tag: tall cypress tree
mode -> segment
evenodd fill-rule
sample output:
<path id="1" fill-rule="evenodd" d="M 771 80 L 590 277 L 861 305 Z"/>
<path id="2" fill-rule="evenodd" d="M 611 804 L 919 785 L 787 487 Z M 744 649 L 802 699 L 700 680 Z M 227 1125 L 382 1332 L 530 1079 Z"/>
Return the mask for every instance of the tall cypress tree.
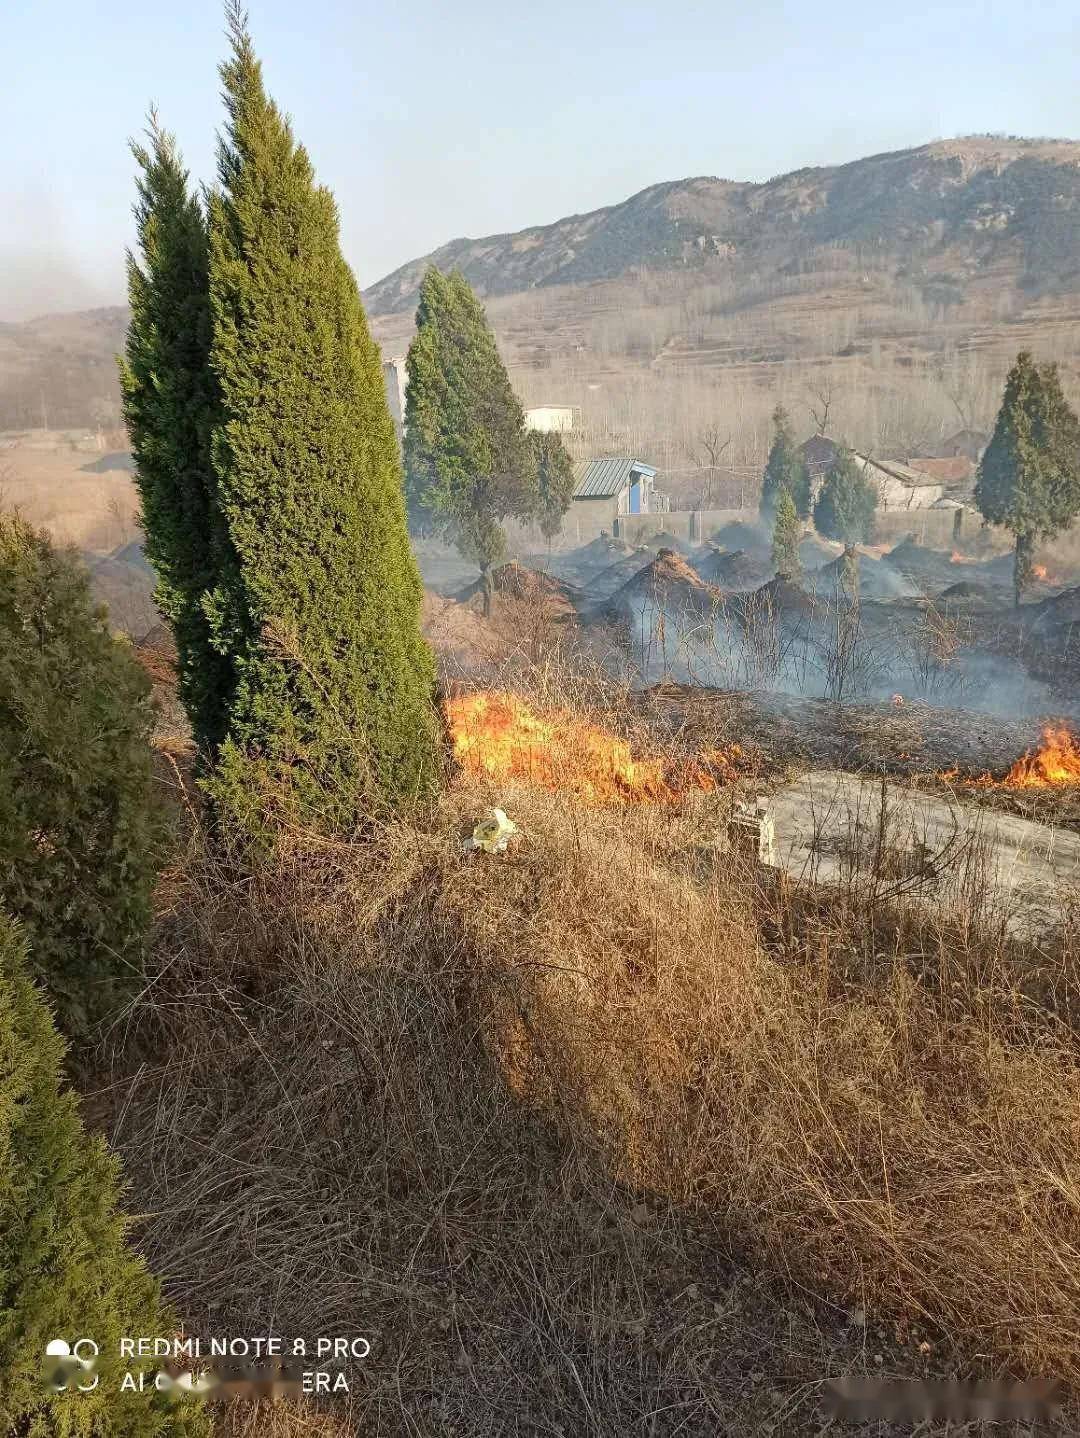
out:
<path id="1" fill-rule="evenodd" d="M 1080 511 L 1080 422 L 1064 399 L 1056 364 L 1037 365 L 1028 351 L 1020 353 L 1008 377 L 993 436 L 979 464 L 975 490 L 976 503 L 985 519 L 1008 529 L 1015 538 L 1014 595 L 1016 605 L 1030 582 L 1035 544 L 1069 526 Z"/>
<path id="2" fill-rule="evenodd" d="M 799 546 L 801 535 L 801 526 L 792 496 L 785 488 L 780 493 L 776 508 L 771 548 L 771 556 L 776 574 L 792 578 L 797 577 L 801 569 L 799 554 Z"/>
<path id="3" fill-rule="evenodd" d="M 537 513 L 540 501 L 537 461 L 525 430 L 523 412 L 513 390 L 481 303 L 461 274 L 443 275 L 432 266 L 421 283 L 416 335 L 407 356 L 405 459 L 410 506 L 415 512 L 429 516 L 455 541 L 462 555 L 479 565 L 484 581 L 485 611 L 491 610 L 491 570 L 505 554 L 504 520 L 510 516 L 527 521 Z"/>
<path id="4" fill-rule="evenodd" d="M 212 759 L 224 735 L 233 667 L 221 633 L 218 576 L 227 561 L 228 541 L 217 509 L 210 455 L 210 435 L 218 414 L 219 394 L 209 362 L 211 335 L 208 286 L 208 246 L 205 216 L 192 193 L 173 138 L 160 128 L 152 112 L 147 146 L 131 145 L 139 170 L 136 207 L 138 255 L 128 254 L 128 283 L 131 317 L 121 369 L 122 395 L 142 504 L 147 556 L 157 573 L 156 603 L 173 630 L 178 654 L 179 691 L 201 756 Z"/>
<path id="5" fill-rule="evenodd" d="M 811 506 L 809 473 L 806 464 L 795 443 L 787 413 L 781 405 L 777 405 L 772 416 L 774 436 L 763 477 L 762 491 L 759 504 L 759 512 L 763 521 L 771 524 L 775 518 L 781 493 L 786 491 L 791 495 L 798 519 L 809 518 Z"/>
<path id="6" fill-rule="evenodd" d="M 337 208 L 330 192 L 315 182 L 310 159 L 267 94 L 243 15 L 230 7 L 231 55 L 221 69 L 228 121 L 218 152 L 220 190 L 211 197 L 209 286 L 213 329 L 211 359 L 221 390 L 222 418 L 212 439 L 218 498 L 237 562 L 224 578 L 223 609 L 235 643 L 236 686 L 228 713 L 228 735 L 212 791 L 224 808 L 257 825 L 262 804 L 279 802 L 308 821 L 338 831 L 351 827 L 378 794 L 397 800 L 432 784 L 435 768 L 432 659 L 419 631 L 420 582 L 408 542 L 400 463 L 376 346 L 370 336 L 355 280 L 340 252 Z M 260 796 L 260 778 L 274 781 Z"/>

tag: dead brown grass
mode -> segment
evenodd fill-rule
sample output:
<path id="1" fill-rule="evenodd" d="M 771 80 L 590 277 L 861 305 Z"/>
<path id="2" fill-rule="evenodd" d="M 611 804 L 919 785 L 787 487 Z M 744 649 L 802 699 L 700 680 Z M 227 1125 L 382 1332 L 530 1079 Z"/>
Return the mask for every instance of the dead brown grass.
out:
<path id="1" fill-rule="evenodd" d="M 84 466 L 100 457 L 94 453 L 70 451 L 40 452 L 20 448 L 5 453 L 5 474 L 0 489 L 5 507 L 16 507 L 34 525 L 46 528 L 58 544 L 72 545 L 82 551 L 103 555 L 140 537 L 138 518 L 138 496 L 131 476 L 125 472 L 87 473 Z"/>
<path id="2" fill-rule="evenodd" d="M 705 883 L 685 867 L 687 852 L 650 832 L 655 814 L 606 824 L 553 807 L 531 815 L 529 853 L 489 874 L 476 866 L 448 876 L 440 898 L 453 907 L 472 946 L 509 990 L 501 1050 L 515 1089 L 557 1114 L 570 1139 L 596 1146 L 618 1182 L 682 1206 L 703 1205 L 735 1225 L 743 1241 L 784 1272 L 820 1284 L 838 1303 L 869 1302 L 907 1320 L 934 1322 L 1023 1369 L 1080 1377 L 1078 1263 L 1080 1256 L 1080 1086 L 1075 1035 L 1064 1027 L 1017 1033 L 1014 1001 L 985 1002 L 1005 975 L 972 946 L 948 966 L 967 1003 L 926 987 L 901 953 L 886 954 L 869 980 L 846 982 L 844 968 L 858 911 L 803 932 L 789 965 L 764 952 L 751 919 L 750 886 L 728 872 Z M 1075 956 L 1069 953 L 1061 969 L 1075 991 Z M 517 951 L 511 980 L 495 956 Z"/>
<path id="3" fill-rule="evenodd" d="M 301 1411 L 296 1405 L 279 1402 L 264 1401 L 256 1403 L 242 1402 L 222 1407 L 216 1429 L 219 1438 L 352 1438 L 354 1431 L 345 1423 L 326 1413 Z"/>
<path id="4" fill-rule="evenodd" d="M 830 897 L 760 880 L 714 844 L 728 798 L 696 794 L 681 811 L 642 806 L 607 812 L 520 785 L 498 790 L 456 778 L 431 813 L 385 824 L 351 846 L 294 844 L 252 875 L 207 859 L 197 840 L 170 884 L 153 980 L 124 1020 L 124 1043 L 103 1094 L 145 1224 L 144 1244 L 195 1331 L 366 1334 L 374 1344 L 343 1413 L 354 1431 L 419 1434 L 817 1433 L 821 1383 L 838 1372 L 1033 1374 L 1080 1381 L 1080 1049 L 1076 934 L 1023 950 L 966 920 L 867 911 L 854 891 Z M 462 855 L 460 837 L 487 803 L 500 803 L 523 829 L 518 848 L 504 859 Z M 307 1433 L 276 1409 L 269 1428 L 234 1413 L 234 1435 Z"/>

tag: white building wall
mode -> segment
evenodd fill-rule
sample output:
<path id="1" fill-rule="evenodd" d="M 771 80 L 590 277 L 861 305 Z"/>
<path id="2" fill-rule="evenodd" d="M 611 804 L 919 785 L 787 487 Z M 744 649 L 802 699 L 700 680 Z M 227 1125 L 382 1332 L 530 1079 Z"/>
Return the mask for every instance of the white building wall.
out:
<path id="1" fill-rule="evenodd" d="M 524 411 L 525 428 L 541 432 L 565 432 L 573 429 L 573 409 L 568 406 L 543 406 L 529 409 Z"/>
<path id="2" fill-rule="evenodd" d="M 944 485 L 928 485 L 910 486 L 895 478 L 888 477 L 878 481 L 881 507 L 887 510 L 916 509 L 929 508 L 944 495 Z"/>
<path id="3" fill-rule="evenodd" d="M 403 443 L 407 381 L 406 360 L 405 356 L 395 356 L 383 362 L 382 367 L 388 405 L 398 438 L 399 443 Z"/>

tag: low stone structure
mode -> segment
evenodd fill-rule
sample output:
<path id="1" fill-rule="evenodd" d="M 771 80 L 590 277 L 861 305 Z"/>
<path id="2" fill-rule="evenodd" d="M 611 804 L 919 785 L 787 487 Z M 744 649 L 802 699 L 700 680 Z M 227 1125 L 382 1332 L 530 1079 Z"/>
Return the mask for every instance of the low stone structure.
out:
<path id="1" fill-rule="evenodd" d="M 774 819 L 766 799 L 760 797 L 755 804 L 736 803 L 729 824 L 729 839 L 732 849 L 746 858 L 775 868 L 778 862 L 775 838 Z"/>

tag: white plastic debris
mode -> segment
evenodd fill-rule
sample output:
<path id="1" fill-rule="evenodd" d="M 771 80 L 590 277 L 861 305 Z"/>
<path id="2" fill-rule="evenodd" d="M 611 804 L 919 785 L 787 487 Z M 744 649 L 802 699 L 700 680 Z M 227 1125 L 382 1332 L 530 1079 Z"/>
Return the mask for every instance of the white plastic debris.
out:
<path id="1" fill-rule="evenodd" d="M 493 808 L 488 815 L 477 823 L 472 834 L 463 844 L 463 851 L 468 852 L 478 849 L 490 854 L 498 854 L 506 852 L 510 838 L 519 833 L 519 829 L 501 808 Z"/>

